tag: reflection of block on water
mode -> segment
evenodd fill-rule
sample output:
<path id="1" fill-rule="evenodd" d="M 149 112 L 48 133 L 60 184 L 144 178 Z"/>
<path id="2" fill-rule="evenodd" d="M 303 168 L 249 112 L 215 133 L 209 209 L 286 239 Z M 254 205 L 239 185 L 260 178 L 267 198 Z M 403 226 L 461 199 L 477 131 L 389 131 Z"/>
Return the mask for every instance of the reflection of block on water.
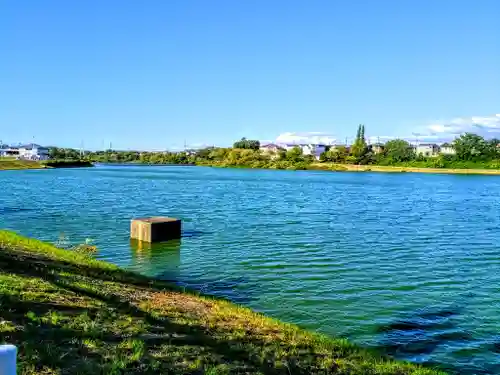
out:
<path id="1" fill-rule="evenodd" d="M 12 345 L 0 345 L 0 375 L 16 375 L 16 362 L 17 350 L 16 346 Z"/>
<path id="2" fill-rule="evenodd" d="M 148 218 L 133 219 L 131 222 L 131 232 L 130 234 L 131 238 L 141 241 L 152 243 L 154 242 L 158 242 L 181 238 L 181 220 L 167 217 L 154 217 Z"/>
<path id="3" fill-rule="evenodd" d="M 130 239 L 131 261 L 128 267 L 132 270 L 150 277 L 155 277 L 170 280 L 178 280 L 180 276 L 181 256 L 181 251 L 182 239 L 175 239 L 166 241 L 150 243 L 134 239 Z"/>

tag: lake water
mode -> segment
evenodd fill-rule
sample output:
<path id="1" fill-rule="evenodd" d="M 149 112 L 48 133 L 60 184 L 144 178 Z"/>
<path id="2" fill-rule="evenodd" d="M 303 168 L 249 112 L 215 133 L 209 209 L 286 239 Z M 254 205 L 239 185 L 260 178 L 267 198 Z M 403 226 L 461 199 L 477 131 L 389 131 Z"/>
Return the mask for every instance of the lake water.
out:
<path id="1" fill-rule="evenodd" d="M 26 235 L 54 242 L 62 238 L 77 244 L 90 237 L 99 248 L 99 257 L 146 274 L 163 278 L 212 294 L 225 297 L 275 317 L 326 333 L 347 338 L 362 345 L 381 349 L 396 357 L 417 362 L 436 363 L 464 374 L 500 373 L 500 257 L 500 177 L 494 176 L 358 173 L 221 169 L 194 167 L 101 166 L 91 169 L 61 169 L 0 172 L 0 228 L 9 228 Z M 182 218 L 184 227 L 184 238 L 151 248 L 138 246 L 129 240 L 130 218 L 151 215 L 165 215 Z"/>

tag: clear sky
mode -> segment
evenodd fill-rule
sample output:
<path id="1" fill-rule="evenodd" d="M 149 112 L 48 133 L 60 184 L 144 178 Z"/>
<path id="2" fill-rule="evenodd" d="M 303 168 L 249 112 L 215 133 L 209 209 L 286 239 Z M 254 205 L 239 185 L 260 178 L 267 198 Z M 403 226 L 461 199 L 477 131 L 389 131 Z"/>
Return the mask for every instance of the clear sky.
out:
<path id="1" fill-rule="evenodd" d="M 99 149 L 111 144 L 118 149 L 166 149 L 201 144 L 226 145 L 243 136 L 264 140 L 305 137 L 311 132 L 321 132 L 320 137 L 344 139 L 355 134 L 357 124 L 365 123 L 368 134 L 374 136 L 407 136 L 416 132 L 423 136 L 443 136 L 472 127 L 491 133 L 500 130 L 500 80 L 500 0 L 150 0 L 146 1 L 114 0 L 57 1 L 53 0 L 8 0 L 0 3 L 0 139 L 6 142 L 35 142 L 47 145 L 79 147 L 83 139 L 86 148 Z"/>

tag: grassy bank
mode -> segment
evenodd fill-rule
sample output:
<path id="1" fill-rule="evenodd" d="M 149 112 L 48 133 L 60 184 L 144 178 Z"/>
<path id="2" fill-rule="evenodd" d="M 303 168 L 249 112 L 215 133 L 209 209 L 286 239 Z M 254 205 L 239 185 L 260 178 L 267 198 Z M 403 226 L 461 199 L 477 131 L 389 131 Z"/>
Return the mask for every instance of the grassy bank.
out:
<path id="1" fill-rule="evenodd" d="M 21 160 L 0 158 L 0 170 L 9 170 L 32 169 L 37 169 L 46 168 L 40 162 L 36 161 Z"/>
<path id="2" fill-rule="evenodd" d="M 88 167 L 92 167 L 93 165 L 90 161 L 80 160 L 59 160 L 55 159 L 57 160 L 51 160 L 43 161 L 42 163 L 45 167 L 50 168 L 69 168 Z"/>
<path id="3" fill-rule="evenodd" d="M 343 340 L 330 338 L 302 330 L 293 325 L 285 324 L 231 303 L 185 292 L 170 284 L 149 279 L 120 269 L 113 265 L 95 260 L 84 254 L 58 249 L 46 243 L 21 237 L 11 232 L 0 231 L 0 341 L 18 345 L 20 353 L 20 374 L 213 374 L 439 374 L 433 370 L 385 359 L 354 346 Z"/>
<path id="4" fill-rule="evenodd" d="M 373 172 L 396 173 L 402 173 L 406 172 L 411 173 L 452 174 L 465 174 L 488 175 L 500 175 L 500 169 L 482 169 L 460 168 L 435 168 L 419 167 L 397 166 L 364 165 L 346 164 L 341 164 L 322 162 L 315 162 L 313 163 L 302 163 L 281 165 L 277 163 L 268 165 L 232 165 L 220 163 L 201 163 L 197 165 L 225 168 L 264 169 L 308 170 L 332 171 L 339 172 Z"/>
<path id="5" fill-rule="evenodd" d="M 62 168 L 85 167 L 91 167 L 93 164 L 87 161 L 73 160 L 54 160 L 40 161 L 20 160 L 4 158 L 0 158 L 0 170 L 12 170 L 33 169 L 56 168 Z"/>
<path id="6" fill-rule="evenodd" d="M 364 165 L 336 164 L 332 163 L 312 163 L 309 169 L 320 170 L 343 171 L 370 172 L 392 172 L 429 173 L 454 174 L 477 174 L 500 175 L 500 169 L 479 169 L 445 168 L 424 168 L 420 167 L 392 166 Z"/>

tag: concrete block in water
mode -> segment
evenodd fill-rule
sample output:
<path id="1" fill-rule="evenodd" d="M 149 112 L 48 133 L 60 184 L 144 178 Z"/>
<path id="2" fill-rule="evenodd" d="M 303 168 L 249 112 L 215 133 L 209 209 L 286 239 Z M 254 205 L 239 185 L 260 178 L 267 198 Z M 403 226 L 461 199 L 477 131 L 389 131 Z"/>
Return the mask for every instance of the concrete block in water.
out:
<path id="1" fill-rule="evenodd" d="M 181 220 L 175 218 L 163 217 L 153 217 L 151 218 L 145 218 L 133 219 L 131 222 L 131 232 L 130 234 L 131 238 L 149 243 L 165 241 L 181 238 Z"/>

